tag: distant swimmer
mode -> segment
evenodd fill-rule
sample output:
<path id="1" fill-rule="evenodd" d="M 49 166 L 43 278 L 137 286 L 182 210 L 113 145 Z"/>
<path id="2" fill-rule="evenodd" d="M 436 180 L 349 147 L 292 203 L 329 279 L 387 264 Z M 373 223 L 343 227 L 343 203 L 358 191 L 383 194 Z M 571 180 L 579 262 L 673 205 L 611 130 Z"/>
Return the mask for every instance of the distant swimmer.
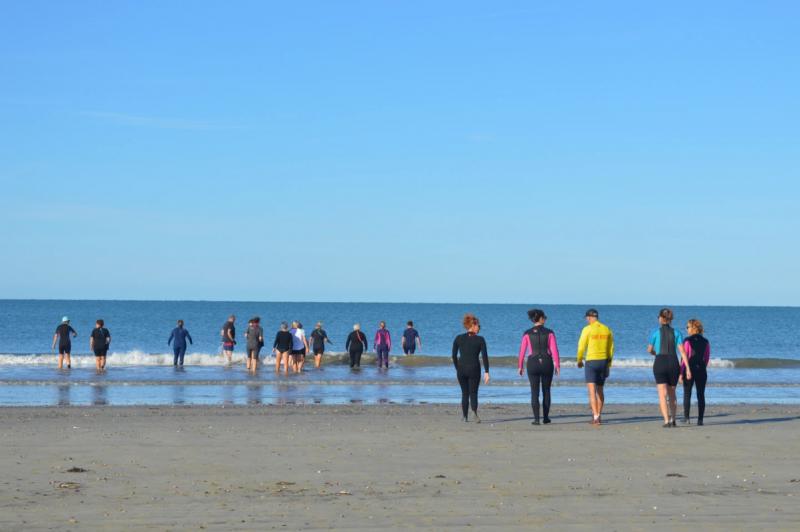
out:
<path id="1" fill-rule="evenodd" d="M 184 362 L 184 358 L 187 348 L 187 339 L 189 344 L 193 344 L 192 338 L 188 331 L 184 327 L 184 320 L 177 320 L 177 326 L 172 331 L 168 340 L 168 345 L 172 345 L 174 355 L 173 362 L 173 366 L 183 366 Z"/>
<path id="2" fill-rule="evenodd" d="M 257 370 L 260 351 L 264 344 L 263 331 L 262 327 L 260 325 L 260 317 L 256 316 L 249 321 L 248 327 L 245 333 L 247 344 L 247 348 L 246 369 L 254 372 Z"/>
<path id="3" fill-rule="evenodd" d="M 418 332 L 414 327 L 413 321 L 408 321 L 407 326 L 403 334 L 401 341 L 402 347 L 405 355 L 413 355 L 418 346 L 421 350 L 422 346 L 421 338 Z"/>
<path id="4" fill-rule="evenodd" d="M 584 367 L 584 356 L 586 361 L 585 366 L 585 376 L 589 397 L 589 401 L 593 414 L 592 425 L 600 425 L 602 421 L 602 414 L 604 403 L 604 384 L 610 373 L 614 351 L 614 340 L 612 331 L 606 326 L 598 321 L 599 315 L 598 311 L 592 308 L 586 311 L 585 317 L 588 324 L 582 330 L 578 344 L 577 361 L 578 368 Z"/>
<path id="5" fill-rule="evenodd" d="M 290 358 L 293 346 L 294 337 L 289 331 L 289 325 L 285 322 L 281 322 L 280 329 L 277 333 L 273 345 L 273 352 L 275 355 L 276 365 L 275 369 L 276 373 L 280 373 L 281 364 L 284 364 L 285 374 L 288 374 L 290 363 Z"/>
<path id="6" fill-rule="evenodd" d="M 323 322 L 317 322 L 314 330 L 311 334 L 311 344 L 314 356 L 315 367 L 317 368 L 321 367 L 321 363 L 325 348 L 325 343 L 331 343 L 326 331 L 323 328 Z"/>
<path id="7" fill-rule="evenodd" d="M 225 323 L 220 331 L 220 335 L 222 339 L 222 346 L 223 354 L 226 358 L 229 365 L 232 361 L 232 355 L 236 344 L 235 335 L 235 322 L 236 318 L 235 315 L 231 315 Z"/>
<path id="8" fill-rule="evenodd" d="M 387 370 L 389 366 L 389 356 L 391 349 L 391 337 L 390 333 L 386 328 L 386 323 L 382 320 L 379 324 L 379 328 L 374 339 L 374 347 L 376 351 L 378 368 L 385 367 Z"/>
<path id="9" fill-rule="evenodd" d="M 696 319 L 690 319 L 687 324 L 687 331 L 689 335 L 684 342 L 684 351 L 689 364 L 688 371 L 682 359 L 681 364 L 681 380 L 683 381 L 684 395 L 684 423 L 690 423 L 690 413 L 692 388 L 696 383 L 696 389 L 698 410 L 697 425 L 702 426 L 705 412 L 705 389 L 707 381 L 707 368 L 711 354 L 710 342 L 703 336 L 704 327 L 701 321 Z"/>
<path id="10" fill-rule="evenodd" d="M 487 385 L 490 379 L 489 370 L 488 350 L 484 337 L 477 335 L 480 331 L 480 323 L 477 317 L 471 314 L 465 314 L 462 323 L 467 332 L 456 337 L 453 344 L 452 353 L 452 358 L 456 371 L 457 377 L 462 393 L 462 418 L 463 422 L 468 422 L 468 409 L 470 405 L 477 424 L 481 422 L 477 412 L 478 406 L 478 391 L 480 383 L 481 373 L 480 359 L 482 358 L 484 372 L 484 380 Z"/>
<path id="11" fill-rule="evenodd" d="M 295 373 L 298 373 L 302 371 L 304 365 L 305 357 L 309 347 L 306 335 L 301 323 L 295 320 L 292 324 L 292 328 L 290 331 L 293 337 L 293 344 L 291 354 L 292 368 Z"/>
<path id="12" fill-rule="evenodd" d="M 356 323 L 353 327 L 353 331 L 348 336 L 345 344 L 345 348 L 348 352 L 350 360 L 350 368 L 360 368 L 360 362 L 362 354 L 368 347 L 367 339 L 360 329 L 360 324 Z"/>
<path id="13" fill-rule="evenodd" d="M 71 339 L 77 337 L 76 331 L 71 327 L 69 318 L 64 316 L 60 325 L 56 329 L 53 337 L 52 346 L 54 350 L 58 342 L 58 369 L 62 369 L 65 360 L 68 368 L 71 368 Z"/>
<path id="14" fill-rule="evenodd" d="M 551 394 L 550 390 L 554 374 L 560 375 L 560 359 L 554 332 L 544 326 L 547 317 L 542 309 L 532 309 L 528 311 L 528 318 L 533 322 L 534 326 L 523 334 L 519 352 L 518 367 L 519 375 L 523 375 L 523 365 L 527 354 L 527 373 L 531 389 L 531 402 L 534 418 L 533 425 L 540 425 L 540 414 L 539 391 L 541 385 L 543 410 L 544 415 L 543 420 L 544 424 L 550 424 L 549 414 L 551 402 Z"/>
<path id="15" fill-rule="evenodd" d="M 658 391 L 660 408 L 664 421 L 663 427 L 667 428 L 676 426 L 675 418 L 677 411 L 676 388 L 680 375 L 680 364 L 678 358 L 678 351 L 684 364 L 688 366 L 685 352 L 683 346 L 683 337 L 680 331 L 672 328 L 673 314 L 672 310 L 668 308 L 662 308 L 658 314 L 659 327 L 653 330 L 649 338 L 648 352 L 655 357 L 653 368 L 653 372 Z M 686 372 L 686 377 L 692 380 L 691 367 L 687 367 Z"/>
<path id="16" fill-rule="evenodd" d="M 103 319 L 97 319 L 95 327 L 90 334 L 90 349 L 94 352 L 96 364 L 96 370 L 99 372 L 105 370 L 107 354 L 109 350 L 111 341 L 111 336 L 109 330 L 105 328 Z"/>

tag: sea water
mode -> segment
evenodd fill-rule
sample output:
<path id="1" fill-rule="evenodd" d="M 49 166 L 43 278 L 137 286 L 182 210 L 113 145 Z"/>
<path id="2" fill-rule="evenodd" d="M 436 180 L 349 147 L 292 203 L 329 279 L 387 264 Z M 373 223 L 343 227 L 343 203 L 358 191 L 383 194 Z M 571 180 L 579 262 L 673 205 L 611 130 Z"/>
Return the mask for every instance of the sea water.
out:
<path id="1" fill-rule="evenodd" d="M 517 355 L 522 334 L 530 326 L 526 312 L 531 305 L 356 303 L 308 303 L 0 300 L 0 405 L 81 405 L 238 404 L 449 403 L 461 401 L 450 352 L 464 312 L 474 312 L 480 319 L 489 350 L 492 382 L 479 388 L 482 403 L 529 403 L 530 393 L 526 376 L 517 374 Z M 800 403 L 800 353 L 795 326 L 800 318 L 800 308 L 754 307 L 675 307 L 675 326 L 683 329 L 688 318 L 702 319 L 712 348 L 707 399 L 708 403 Z M 652 357 L 645 352 L 650 331 L 657 326 L 658 306 L 608 306 L 593 304 L 600 312 L 600 320 L 614 330 L 616 353 L 606 393 L 608 403 L 654 402 L 657 398 L 651 369 Z M 547 326 L 555 331 L 562 360 L 562 375 L 554 380 L 553 403 L 583 403 L 586 395 L 582 372 L 575 364 L 576 347 L 587 305 L 537 305 L 549 314 Z M 301 321 L 308 335 L 320 320 L 333 341 L 319 371 L 309 362 L 303 374 L 276 375 L 269 347 L 281 321 Z M 361 370 L 350 370 L 343 343 L 355 323 L 360 323 L 371 346 L 379 321 L 386 321 L 394 342 L 389 370 L 378 370 L 369 351 L 363 358 Z M 262 351 L 262 366 L 255 375 L 245 372 L 243 334 L 249 318 L 260 315 L 267 345 Z M 51 346 L 54 329 L 66 314 L 79 335 L 73 342 L 72 369 L 58 371 Z M 103 318 L 113 337 L 105 373 L 97 375 L 88 343 L 89 334 L 97 318 Z M 183 319 L 195 342 L 188 348 L 184 368 L 174 368 L 167 340 L 176 320 Z M 237 315 L 237 345 L 231 366 L 221 355 L 220 329 L 230 313 Z M 399 342 L 407 320 L 413 320 L 424 344 L 415 356 L 403 356 Z"/>

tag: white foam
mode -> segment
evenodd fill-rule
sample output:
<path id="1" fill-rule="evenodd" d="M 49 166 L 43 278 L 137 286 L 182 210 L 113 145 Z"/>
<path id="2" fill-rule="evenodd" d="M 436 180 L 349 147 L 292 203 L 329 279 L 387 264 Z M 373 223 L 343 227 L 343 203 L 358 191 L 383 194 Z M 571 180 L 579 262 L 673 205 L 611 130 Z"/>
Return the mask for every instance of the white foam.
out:
<path id="1" fill-rule="evenodd" d="M 173 366 L 173 357 L 172 353 L 156 354 L 145 353 L 140 351 L 132 351 L 123 353 L 111 352 L 107 358 L 107 365 L 112 366 Z M 50 354 L 40 354 L 20 355 L 0 354 L 0 366 L 16 365 L 21 366 L 52 366 L 57 365 L 58 355 Z M 184 364 L 192 366 L 222 366 L 227 365 L 227 359 L 221 354 L 193 353 L 187 353 L 184 358 Z M 95 355 L 82 355 L 72 354 L 70 364 L 74 367 L 95 367 Z M 244 354 L 233 353 L 232 362 L 236 364 L 244 364 Z M 274 363 L 274 357 L 261 357 L 263 363 Z"/>

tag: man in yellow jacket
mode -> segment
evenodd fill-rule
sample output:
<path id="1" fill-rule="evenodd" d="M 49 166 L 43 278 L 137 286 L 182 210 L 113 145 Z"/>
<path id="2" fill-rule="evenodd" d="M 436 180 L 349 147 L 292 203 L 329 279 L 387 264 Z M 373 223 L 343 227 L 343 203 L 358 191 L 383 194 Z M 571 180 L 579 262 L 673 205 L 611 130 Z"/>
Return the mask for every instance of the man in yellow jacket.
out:
<path id="1" fill-rule="evenodd" d="M 593 415 L 592 425 L 601 425 L 601 418 L 604 402 L 604 384 L 609 375 L 614 352 L 614 341 L 612 331 L 605 325 L 598 321 L 599 313 L 595 308 L 587 310 L 585 316 L 588 324 L 583 328 L 578 344 L 577 361 L 578 368 L 583 368 L 585 359 L 585 380 L 588 390 L 589 400 Z"/>

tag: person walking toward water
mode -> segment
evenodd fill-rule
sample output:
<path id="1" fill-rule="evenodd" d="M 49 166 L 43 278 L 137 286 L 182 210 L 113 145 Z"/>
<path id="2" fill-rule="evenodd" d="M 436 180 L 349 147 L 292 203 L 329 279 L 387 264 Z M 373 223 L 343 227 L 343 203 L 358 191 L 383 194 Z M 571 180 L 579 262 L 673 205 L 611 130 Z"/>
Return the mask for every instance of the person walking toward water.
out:
<path id="1" fill-rule="evenodd" d="M 260 324 L 260 317 L 256 316 L 249 321 L 248 327 L 245 333 L 247 344 L 247 351 L 246 368 L 254 373 L 257 370 L 260 351 L 264 344 L 263 335 L 263 330 Z"/>
<path id="2" fill-rule="evenodd" d="M 293 345 L 293 336 L 289 331 L 289 325 L 285 322 L 281 322 L 280 329 L 277 333 L 273 345 L 273 352 L 275 356 L 276 364 L 275 369 L 276 373 L 280 373 L 281 364 L 284 364 L 285 372 L 288 376 L 290 362 L 289 361 Z"/>
<path id="3" fill-rule="evenodd" d="M 176 366 L 180 365 L 182 367 L 184 363 L 184 358 L 187 347 L 187 338 L 190 345 L 193 343 L 191 336 L 188 331 L 184 327 L 184 320 L 177 320 L 177 326 L 172 331 L 168 340 L 168 345 L 171 344 L 174 352 L 173 365 Z"/>
<path id="4" fill-rule="evenodd" d="M 452 351 L 452 358 L 456 371 L 457 377 L 462 393 L 462 418 L 463 422 L 468 422 L 468 409 L 470 405 L 477 424 L 481 422 L 477 412 L 478 406 L 478 392 L 481 374 L 480 358 L 482 358 L 484 373 L 484 382 L 488 384 L 490 379 L 489 370 L 488 350 L 484 337 L 477 335 L 480 331 L 480 321 L 472 314 L 465 314 L 462 323 L 466 333 L 457 336 L 454 341 Z"/>
<path id="5" fill-rule="evenodd" d="M 414 327 L 413 321 L 408 321 L 407 326 L 403 334 L 401 341 L 402 347 L 405 355 L 414 354 L 417 347 L 422 348 L 421 338 L 418 332 Z"/>
<path id="6" fill-rule="evenodd" d="M 229 365 L 232 361 L 232 355 L 236 344 L 235 335 L 235 322 L 236 318 L 235 315 L 231 315 L 222 327 L 220 334 L 222 338 L 222 346 L 223 354 L 226 358 Z"/>
<path id="7" fill-rule="evenodd" d="M 347 336 L 345 347 L 349 354 L 350 360 L 350 368 L 360 368 L 360 362 L 362 354 L 368 347 L 366 336 L 360 331 L 360 324 L 356 323 L 353 327 L 353 331 Z"/>
<path id="8" fill-rule="evenodd" d="M 675 389 L 680 375 L 680 364 L 677 355 L 678 351 L 686 368 L 686 378 L 692 380 L 691 368 L 688 364 L 683 346 L 683 336 L 679 331 L 672 328 L 673 312 L 668 308 L 662 308 L 658 314 L 659 327 L 653 330 L 650 336 L 647 351 L 654 356 L 653 372 L 659 396 L 659 403 L 664 422 L 663 427 L 667 428 L 677 426 L 675 421 L 677 404 Z"/>
<path id="9" fill-rule="evenodd" d="M 311 336 L 315 367 L 320 369 L 323 355 L 324 355 L 325 343 L 331 343 L 326 331 L 322 328 L 323 326 L 322 322 L 317 322 L 314 331 L 312 331 Z"/>
<path id="10" fill-rule="evenodd" d="M 107 354 L 110 346 L 111 338 L 109 330 L 105 328 L 103 319 L 97 319 L 95 328 L 94 328 L 90 336 L 90 349 L 95 353 L 96 369 L 99 372 L 105 370 Z"/>
<path id="11" fill-rule="evenodd" d="M 683 381 L 684 397 L 684 423 L 690 423 L 690 413 L 692 389 L 696 383 L 696 389 L 698 410 L 697 425 L 702 427 L 705 410 L 705 389 L 707 381 L 707 367 L 709 363 L 711 353 L 710 342 L 703 336 L 704 330 L 702 322 L 696 319 L 690 319 L 687 324 L 687 331 L 689 335 L 685 340 L 683 346 L 689 364 L 687 372 L 687 366 L 681 360 L 681 374 L 679 381 Z"/>
<path id="12" fill-rule="evenodd" d="M 577 361 L 578 368 L 584 368 L 584 356 L 586 361 L 585 366 L 585 379 L 589 397 L 589 401 L 593 416 L 591 423 L 599 426 L 602 422 L 601 416 L 604 404 L 604 384 L 610 373 L 614 351 L 614 340 L 612 331 L 606 326 L 598 321 L 599 315 L 598 311 L 592 308 L 586 311 L 585 316 L 587 324 L 582 330 L 578 344 Z"/>
<path id="13" fill-rule="evenodd" d="M 292 324 L 292 328 L 290 331 L 293 337 L 292 356 L 292 368 L 295 373 L 301 372 L 303 368 L 306 354 L 308 351 L 308 342 L 303 328 L 301 323 L 295 320 Z"/>
<path id="14" fill-rule="evenodd" d="M 519 375 L 523 375 L 523 363 L 527 354 L 527 373 L 531 388 L 531 402 L 534 418 L 533 425 L 540 425 L 540 414 L 539 391 L 541 386 L 542 393 L 543 419 L 544 424 L 550 424 L 549 414 L 551 402 L 551 395 L 550 390 L 554 374 L 560 375 L 560 359 L 554 332 L 544 326 L 547 317 L 542 309 L 532 309 L 528 311 L 528 318 L 533 322 L 534 326 L 523 334 L 519 352 L 518 367 Z"/>
<path id="15" fill-rule="evenodd" d="M 58 341 L 58 369 L 63 369 L 63 364 L 66 359 L 67 369 L 71 368 L 71 339 L 77 337 L 77 332 L 70 326 L 70 320 L 67 316 L 63 316 L 61 324 L 56 329 L 53 338 L 51 349 L 55 349 L 56 344 Z"/>
<path id="16" fill-rule="evenodd" d="M 377 330 L 374 340 L 374 346 L 376 351 L 378 368 L 384 367 L 388 370 L 389 362 L 389 355 L 391 348 L 391 337 L 390 333 L 386 328 L 386 323 L 381 320 L 378 331 Z"/>

